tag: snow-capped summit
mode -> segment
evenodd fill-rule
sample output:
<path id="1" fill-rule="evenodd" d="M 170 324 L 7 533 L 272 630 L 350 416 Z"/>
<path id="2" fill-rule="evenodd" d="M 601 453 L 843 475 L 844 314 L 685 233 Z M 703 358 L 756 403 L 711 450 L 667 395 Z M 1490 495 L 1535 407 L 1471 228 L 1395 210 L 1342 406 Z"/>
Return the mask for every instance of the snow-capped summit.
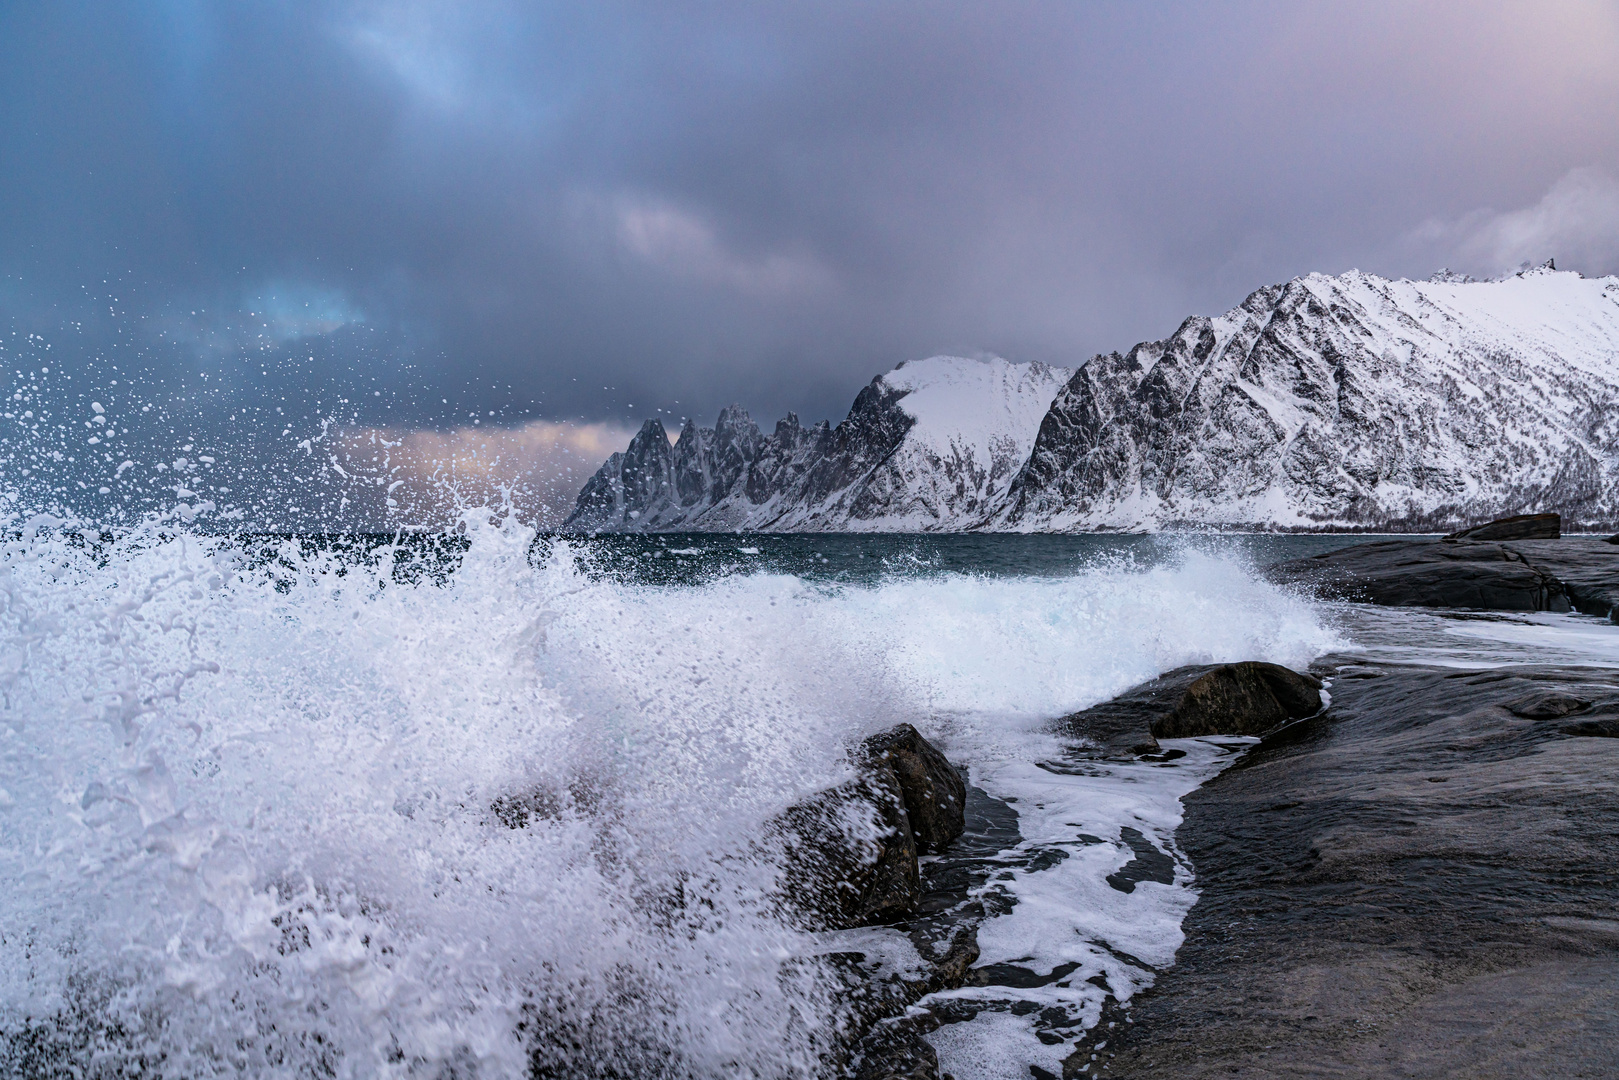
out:
<path id="1" fill-rule="evenodd" d="M 1558 510 L 1577 522 L 1613 520 L 1619 440 L 1619 278 L 1587 280 L 1547 265 L 1494 281 L 1393 281 L 1354 271 L 1335 277 L 1316 274 L 1257 291 L 1224 316 L 1188 318 L 1172 337 L 1093 359 L 1071 379 L 1046 415 L 1033 452 L 991 527 L 1025 530 L 1154 529 L 1183 524 L 1315 528 L 1344 526 L 1421 528 L 1527 510 Z"/>
<path id="2" fill-rule="evenodd" d="M 1180 526 L 1434 528 L 1510 513 L 1547 509 L 1589 525 L 1619 522 L 1619 278 L 1586 279 L 1547 263 L 1489 282 L 1442 271 L 1426 282 L 1394 281 L 1354 271 L 1336 277 L 1314 274 L 1258 290 L 1223 316 L 1189 318 L 1168 338 L 1094 358 L 1075 371 L 990 359 L 939 357 L 903 364 L 864 387 L 843 423 L 804 428 L 790 415 L 765 437 L 738 406 L 725 409 L 713 430 L 687 425 L 673 449 L 655 420 L 586 484 L 567 529 L 959 530 L 1078 531 L 1097 529 L 1148 530 Z"/>

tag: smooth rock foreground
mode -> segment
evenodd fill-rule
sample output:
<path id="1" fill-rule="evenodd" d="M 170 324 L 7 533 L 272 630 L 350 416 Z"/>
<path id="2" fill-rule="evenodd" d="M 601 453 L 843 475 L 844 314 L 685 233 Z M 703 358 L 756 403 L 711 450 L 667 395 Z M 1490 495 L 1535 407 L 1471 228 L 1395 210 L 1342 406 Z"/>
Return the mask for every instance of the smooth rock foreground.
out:
<path id="1" fill-rule="evenodd" d="M 1489 540 L 1412 538 L 1368 542 L 1311 557 L 1272 564 L 1265 573 L 1274 582 L 1299 587 L 1321 598 L 1388 605 L 1518 611 L 1578 612 L 1612 619 L 1619 610 L 1619 545 L 1594 537 L 1564 537 L 1556 539 Z"/>
<path id="2" fill-rule="evenodd" d="M 1619 731 L 1619 673 L 1585 668 L 1519 667 L 1478 671 L 1359 663 L 1351 658 L 1326 658 L 1313 669 L 1331 682 L 1331 707 L 1278 733 L 1187 798 L 1177 842 L 1195 865 L 1200 898 L 1183 925 L 1186 943 L 1152 989 L 1091 1031 L 1064 1075 L 1173 1079 L 1213 1077 L 1603 1077 L 1615 1075 L 1619 1052 L 1619 745 L 1611 736 Z"/>

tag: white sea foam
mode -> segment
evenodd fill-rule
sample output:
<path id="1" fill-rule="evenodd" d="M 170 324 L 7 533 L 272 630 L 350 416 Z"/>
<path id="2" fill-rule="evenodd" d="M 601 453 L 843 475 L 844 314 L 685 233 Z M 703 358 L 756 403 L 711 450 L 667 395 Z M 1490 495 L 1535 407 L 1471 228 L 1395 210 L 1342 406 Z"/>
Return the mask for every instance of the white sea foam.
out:
<path id="1" fill-rule="evenodd" d="M 908 719 L 973 767 L 974 781 L 1031 805 L 1049 775 L 1019 772 L 1055 749 L 1046 721 L 1183 662 L 1260 657 L 1298 664 L 1335 642 L 1303 603 L 1254 581 L 1240 566 L 1194 552 L 1159 568 L 1102 567 L 1061 579 L 901 578 L 870 586 L 833 586 L 765 573 L 686 587 L 630 585 L 581 572 L 566 546 L 532 564 L 528 530 L 468 515 L 469 548 L 454 575 L 414 582 L 283 544 L 273 567 L 246 563 L 239 544 L 207 538 L 171 521 L 92 548 L 59 521 L 15 522 L 0 568 L 0 881 L 0 1036 L 12 1061 L 50 1053 L 110 1076 L 133 1058 L 166 1075 L 521 1076 L 534 1046 L 555 1075 L 587 1075 L 594 1067 L 663 1075 L 787 1076 L 809 1074 L 830 1035 L 810 944 L 776 921 L 763 900 L 776 871 L 748 853 L 766 816 L 845 775 L 844 749 L 869 731 Z M 1140 925 L 1122 908 L 1106 938 L 1161 937 L 1190 899 L 1180 882 Z M 490 811 L 503 796 L 536 792 L 526 828 L 508 828 Z M 1173 798 L 1129 811 L 1161 839 L 1173 825 Z M 1052 962 L 1072 946 L 1043 940 L 1017 953 Z M 995 935 L 1023 933 L 1011 922 L 985 932 L 990 950 L 1017 951 Z M 1026 808 L 1025 835 L 1047 827 Z"/>

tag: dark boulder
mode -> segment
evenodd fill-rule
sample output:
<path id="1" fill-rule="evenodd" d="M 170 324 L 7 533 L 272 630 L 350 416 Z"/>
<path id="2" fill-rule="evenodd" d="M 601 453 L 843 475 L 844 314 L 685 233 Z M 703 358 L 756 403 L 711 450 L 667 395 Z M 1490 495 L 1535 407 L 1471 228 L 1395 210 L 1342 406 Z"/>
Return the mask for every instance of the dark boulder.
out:
<path id="1" fill-rule="evenodd" d="M 1571 606 L 1564 586 L 1555 574 L 1532 563 L 1523 553 L 1503 543 L 1456 540 L 1401 539 L 1358 544 L 1321 555 L 1274 564 L 1265 573 L 1275 582 L 1302 587 L 1324 597 L 1394 606 L 1420 606 L 1522 611 L 1569 611 Z"/>
<path id="2" fill-rule="evenodd" d="M 1113 757 L 1156 755 L 1160 749 L 1157 739 L 1209 734 L 1257 734 L 1315 713 L 1321 708 L 1320 681 L 1279 666 L 1258 661 L 1223 665 L 1194 665 L 1176 669 L 1095 706 L 1058 721 L 1067 733 L 1096 747 L 1100 756 Z"/>
<path id="3" fill-rule="evenodd" d="M 1322 708 L 1321 681 L 1275 664 L 1252 661 L 1213 667 L 1190 684 L 1173 710 L 1152 722 L 1151 731 L 1156 738 L 1178 738 L 1218 734 L 1257 735 L 1318 712 Z"/>
<path id="4" fill-rule="evenodd" d="M 899 781 L 890 767 L 864 767 L 856 778 L 826 790 L 788 808 L 771 823 L 770 831 L 780 838 L 786 858 L 783 900 L 802 924 L 813 929 L 844 928 L 896 920 L 911 911 L 922 895 L 917 849 Z"/>
<path id="5" fill-rule="evenodd" d="M 939 852 L 964 832 L 966 787 L 956 768 L 908 723 L 866 739 L 854 756 L 857 777 L 791 806 L 770 823 L 769 832 L 781 840 L 786 858 L 783 901 L 804 925 L 816 929 L 842 928 L 896 921 L 912 912 L 922 895 L 918 854 Z"/>
<path id="6" fill-rule="evenodd" d="M 864 750 L 874 764 L 885 765 L 892 770 L 898 781 L 918 851 L 922 853 L 937 853 L 962 834 L 965 824 L 966 785 L 955 767 L 910 724 L 903 724 L 866 740 Z"/>
<path id="7" fill-rule="evenodd" d="M 1556 539 L 1560 537 L 1561 519 L 1557 513 L 1544 513 L 1511 516 L 1450 533 L 1445 539 L 1463 539 L 1488 541 L 1542 539 Z"/>

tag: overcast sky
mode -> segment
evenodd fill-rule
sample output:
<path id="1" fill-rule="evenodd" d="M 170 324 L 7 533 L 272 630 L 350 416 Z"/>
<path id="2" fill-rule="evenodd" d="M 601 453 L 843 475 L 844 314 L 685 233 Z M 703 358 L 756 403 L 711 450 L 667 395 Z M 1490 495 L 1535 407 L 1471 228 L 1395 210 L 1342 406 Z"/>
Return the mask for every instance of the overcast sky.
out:
<path id="1" fill-rule="evenodd" d="M 284 401 L 285 416 L 342 398 L 353 422 L 399 430 L 594 422 L 609 441 L 648 414 L 712 418 L 726 402 L 744 403 L 765 426 L 787 410 L 839 420 L 862 383 L 908 357 L 979 352 L 1064 364 L 1169 333 L 1185 315 L 1226 310 L 1254 288 L 1314 270 L 1425 276 L 1443 265 L 1482 275 L 1549 258 L 1589 274 L 1619 272 L 1619 3 L 842 4 L 232 3 L 175 0 L 114 4 L 0 0 L 0 328 L 49 336 L 58 371 L 105 382 L 114 358 L 147 395 L 188 395 L 196 424 L 218 426 Z"/>

